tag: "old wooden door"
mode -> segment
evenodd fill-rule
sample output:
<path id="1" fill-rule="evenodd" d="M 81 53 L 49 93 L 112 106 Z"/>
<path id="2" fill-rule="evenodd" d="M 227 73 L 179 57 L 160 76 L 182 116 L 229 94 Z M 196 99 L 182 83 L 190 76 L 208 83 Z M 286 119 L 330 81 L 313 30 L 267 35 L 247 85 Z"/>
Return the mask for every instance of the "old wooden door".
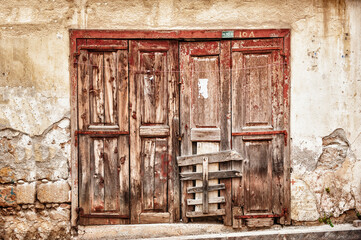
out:
<path id="1" fill-rule="evenodd" d="M 177 151 L 176 136 L 178 109 L 178 61 L 178 41 L 130 41 L 130 127 L 131 147 L 130 151 L 131 189 L 131 223 L 148 223 L 171 222 L 178 218 L 179 207 L 178 192 L 175 188 L 178 177 L 175 170 L 175 151 Z"/>
<path id="2" fill-rule="evenodd" d="M 79 40 L 78 73 L 78 131 L 76 132 L 79 149 L 79 214 L 80 224 L 115 224 L 172 222 L 179 217 L 179 194 L 178 177 L 175 162 L 175 157 L 177 149 L 178 109 L 178 45 L 176 41 L 159 41 L 93 40 Z"/>
<path id="3" fill-rule="evenodd" d="M 78 49 L 80 53 L 78 57 L 78 126 L 77 137 L 79 152 L 79 216 L 80 224 L 112 224 L 129 223 L 129 203 L 129 131 L 128 108 L 128 61 L 127 40 L 92 40 L 79 40 Z"/>
<path id="4" fill-rule="evenodd" d="M 244 163 L 242 184 L 238 179 L 233 179 L 233 192 L 234 206 L 243 208 L 241 215 L 281 215 L 283 209 L 288 207 L 289 200 L 284 188 L 288 181 L 285 177 L 285 159 L 288 155 L 284 153 L 287 140 L 287 129 L 285 99 L 284 78 L 283 74 L 284 68 L 284 47 L 283 38 L 272 38 L 268 39 L 238 40 L 232 41 L 232 147 L 243 154 L 246 159 Z M 273 219 L 269 218 L 267 223 L 272 224 Z M 281 221 L 285 221 L 282 216 Z M 252 222 L 251 218 L 247 221 Z"/>
<path id="5" fill-rule="evenodd" d="M 181 155 L 186 155 L 207 153 L 230 149 L 230 70 L 230 41 L 206 41 L 204 42 L 184 42 L 180 44 L 181 98 L 180 106 L 181 112 L 180 120 L 181 124 L 180 130 L 182 138 L 181 145 Z M 231 215 L 230 208 L 222 206 L 231 204 L 231 191 L 220 190 L 209 192 L 209 198 L 223 196 L 225 200 L 222 204 L 212 203 L 206 211 L 202 210 L 201 201 L 197 205 L 191 206 L 187 203 L 187 199 L 193 198 L 187 191 L 189 183 L 183 183 L 182 190 L 182 204 L 183 214 L 182 218 L 187 221 L 189 217 L 199 217 L 222 216 L 227 225 L 231 225 Z M 214 163 L 209 165 L 209 171 L 214 171 L 230 168 L 229 164 L 225 163 L 220 164 Z M 215 185 L 221 182 L 226 184 L 228 190 L 231 186 L 230 180 L 223 180 L 215 179 L 209 181 L 209 185 Z M 202 199 L 202 193 L 196 193 L 195 199 Z M 201 186 L 203 182 L 197 180 L 194 186 Z M 192 172 L 193 169 L 183 168 L 183 171 Z M 200 164 L 196 169 L 201 171 L 202 167 Z"/>

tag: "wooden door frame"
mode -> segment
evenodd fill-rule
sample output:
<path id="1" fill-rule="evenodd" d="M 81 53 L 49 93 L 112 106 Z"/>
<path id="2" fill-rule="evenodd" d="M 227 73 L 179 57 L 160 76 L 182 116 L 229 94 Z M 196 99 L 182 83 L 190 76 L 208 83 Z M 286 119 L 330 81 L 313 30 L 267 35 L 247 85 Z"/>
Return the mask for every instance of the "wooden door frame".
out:
<path id="1" fill-rule="evenodd" d="M 91 30 L 69 29 L 70 50 L 69 59 L 70 83 L 71 124 L 71 187 L 71 226 L 77 226 L 78 212 L 77 214 L 79 193 L 78 180 L 78 154 L 75 131 L 78 131 L 77 122 L 78 122 L 77 115 L 77 58 L 79 51 L 77 47 L 77 43 L 81 39 L 125 39 L 129 40 L 134 39 L 164 39 L 184 41 L 205 40 L 222 40 L 245 39 L 270 38 L 284 38 L 284 44 L 283 55 L 285 60 L 284 77 L 284 89 L 283 94 L 285 107 L 284 116 L 285 126 L 289 137 L 290 135 L 290 29 L 260 29 L 208 30 L 116 30 Z M 287 136 L 285 152 L 285 163 L 284 167 L 285 179 L 284 191 L 285 197 L 285 206 L 290 214 L 290 140 Z M 290 215 L 288 214 L 285 222 L 286 226 L 290 224 Z"/>

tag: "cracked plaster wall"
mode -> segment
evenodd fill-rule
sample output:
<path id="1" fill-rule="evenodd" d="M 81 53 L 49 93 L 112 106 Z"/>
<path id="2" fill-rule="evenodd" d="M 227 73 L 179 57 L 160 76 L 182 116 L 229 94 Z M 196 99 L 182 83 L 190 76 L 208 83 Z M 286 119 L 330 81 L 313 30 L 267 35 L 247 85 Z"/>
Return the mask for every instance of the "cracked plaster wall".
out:
<path id="1" fill-rule="evenodd" d="M 218 1 L 214 0 L 191 1 L 187 0 L 130 1 L 82 0 L 69 1 L 65 0 L 21 0 L 17 1 L 1 1 L 0 19 L 0 121 L 2 152 L 0 174 L 3 189 L 9 186 L 18 187 L 18 179 L 27 184 L 41 185 L 69 180 L 69 113 L 70 109 L 69 62 L 69 36 L 68 32 L 70 28 L 93 29 L 200 29 L 291 28 L 291 158 L 293 171 L 292 177 L 296 182 L 292 187 L 292 219 L 299 221 L 315 221 L 320 214 L 333 206 L 339 212 L 356 207 L 357 201 L 353 204 L 346 193 L 350 190 L 334 187 L 335 194 L 346 194 L 338 208 L 335 202 L 320 206 L 320 202 L 324 195 L 320 196 L 309 183 L 316 181 L 317 176 L 323 176 L 326 171 L 340 176 L 340 182 L 334 182 L 335 186 L 348 179 L 359 187 L 359 176 L 348 172 L 356 172 L 361 156 L 361 109 L 361 77 L 361 28 L 361 1 L 353 0 L 303 0 L 299 1 L 273 0 Z M 338 128 L 342 128 L 349 145 L 346 156 L 338 170 L 325 170 L 317 168 L 317 163 L 322 151 L 322 138 Z M 35 213 L 35 204 L 38 200 L 35 195 L 34 204 L 29 204 Z M 50 206 L 44 210 L 40 208 L 39 212 L 59 208 Z M 26 228 L 20 231 L 19 239 L 26 233 Z M 347 176 L 346 180 L 341 177 L 344 172 Z M 310 218 L 309 211 L 316 213 Z M 55 143 L 49 142 L 48 138 L 54 139 Z M 47 183 L 43 183 L 41 179 L 46 179 Z"/>

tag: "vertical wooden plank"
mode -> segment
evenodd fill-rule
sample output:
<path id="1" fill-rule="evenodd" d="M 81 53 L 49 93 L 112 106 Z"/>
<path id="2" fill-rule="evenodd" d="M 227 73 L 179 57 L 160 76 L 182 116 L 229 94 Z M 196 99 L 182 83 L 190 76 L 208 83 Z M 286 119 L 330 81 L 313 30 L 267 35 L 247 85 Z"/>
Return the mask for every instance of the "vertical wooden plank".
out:
<path id="1" fill-rule="evenodd" d="M 129 216 L 130 214 L 130 199 L 129 190 L 130 192 L 129 185 L 129 136 L 120 136 L 118 139 L 118 159 L 117 164 L 119 175 L 119 202 L 120 204 L 119 211 L 121 215 Z M 129 223 L 129 219 L 125 220 L 124 219 L 124 223 Z"/>
<path id="2" fill-rule="evenodd" d="M 221 135 L 220 150 L 227 150 L 231 149 L 231 70 L 232 66 L 231 61 L 231 41 L 221 41 L 220 68 L 221 97 L 220 112 L 220 123 Z M 225 199 L 225 203 L 220 205 L 221 208 L 225 209 L 226 213 L 223 219 L 224 225 L 228 226 L 232 225 L 232 179 L 224 179 L 219 182 L 225 184 L 225 190 L 220 190 L 220 196 L 223 196 Z M 220 170 L 231 170 L 231 161 L 226 163 L 222 163 L 218 166 Z"/>
<path id="3" fill-rule="evenodd" d="M 81 130 L 85 130 L 88 128 L 89 122 L 89 91 L 90 63 L 89 59 L 88 52 L 84 50 L 81 50 L 78 59 L 78 109 L 79 129 Z"/>
<path id="4" fill-rule="evenodd" d="M 139 53 L 141 57 L 140 58 L 140 68 L 143 73 L 140 80 L 141 82 L 141 90 L 140 88 L 141 93 L 140 97 L 141 97 L 140 101 L 142 102 L 142 116 L 140 116 L 142 119 L 142 123 L 156 123 L 155 119 L 156 119 L 156 80 L 160 81 L 153 72 L 154 70 L 155 54 L 151 52 L 147 52 L 143 53 Z M 144 74 L 144 72 L 150 72 L 149 73 Z"/>
<path id="5" fill-rule="evenodd" d="M 117 101 L 118 107 L 118 118 L 119 130 L 122 131 L 128 131 L 129 129 L 129 114 L 128 109 L 129 111 L 128 90 L 128 51 L 124 50 L 118 50 L 117 53 L 117 67 L 118 67 L 117 71 L 118 93 L 118 97 L 119 101 Z"/>
<path id="6" fill-rule="evenodd" d="M 155 96 L 155 123 L 160 123 L 167 124 L 168 104 L 167 105 L 168 99 L 168 89 L 167 72 L 166 74 L 167 66 L 166 53 L 160 52 L 156 52 L 155 54 L 154 69 L 159 74 L 155 74 L 154 78 L 155 78 L 156 89 Z M 173 66 L 169 66 L 170 70 Z"/>
<path id="7" fill-rule="evenodd" d="M 209 212 L 208 201 L 209 203 L 208 192 L 208 158 L 206 157 L 204 158 L 203 159 L 203 164 L 202 169 L 203 181 L 202 185 L 203 189 L 202 201 L 203 205 L 202 204 L 203 209 L 203 213 L 207 214 Z"/>
<path id="8" fill-rule="evenodd" d="M 242 91 L 242 82 L 244 78 L 245 74 L 242 52 L 233 52 L 232 55 L 232 132 L 242 132 L 242 120 L 243 116 L 242 111 L 243 102 Z M 243 175 L 242 179 L 238 178 L 232 178 L 232 198 L 233 206 L 238 207 L 243 207 L 244 203 L 244 180 L 247 176 Z M 242 137 L 240 136 L 232 136 L 232 149 L 233 149 L 244 155 L 245 151 L 244 152 Z M 236 161 L 232 163 L 232 169 L 242 171 L 242 163 Z M 246 173 L 246 160 L 243 163 L 243 173 Z"/>
<path id="9" fill-rule="evenodd" d="M 92 174 L 92 187 L 93 191 L 92 196 L 92 212 L 100 212 L 104 211 L 104 166 L 103 162 L 104 152 L 104 139 L 102 138 L 94 138 L 92 142 L 93 143 L 91 147 L 93 151 L 93 155 L 91 160 L 93 164 L 92 169 L 93 169 Z"/>
<path id="10" fill-rule="evenodd" d="M 168 108 L 167 100 L 168 98 L 168 86 L 167 75 L 166 71 L 167 67 L 166 53 L 162 52 L 147 52 L 145 53 L 141 53 L 141 71 L 143 72 L 141 81 L 142 83 L 142 95 L 141 97 L 143 101 L 142 108 L 142 123 L 149 123 L 153 124 L 157 123 L 161 124 L 167 124 L 166 116 L 167 118 Z M 147 73 L 144 74 L 144 72 L 149 72 L 149 74 Z"/>
<path id="11" fill-rule="evenodd" d="M 246 183 L 246 204 L 248 213 L 260 213 L 258 212 L 270 213 L 271 209 L 271 205 L 272 197 L 271 193 L 272 191 L 272 169 L 271 160 L 272 162 L 271 153 L 271 141 L 252 141 L 250 142 L 246 142 L 247 149 L 246 150 L 249 161 L 248 165 L 249 169 L 248 177 L 249 178 L 245 179 Z"/>
<path id="12" fill-rule="evenodd" d="M 91 180 L 92 176 L 91 175 L 90 156 L 89 152 L 90 152 L 89 140 L 89 136 L 80 136 L 78 140 L 79 142 L 79 170 L 80 168 L 79 175 L 79 205 L 83 208 L 84 212 L 84 214 L 90 214 L 91 210 L 91 207 L 89 199 L 91 199 Z M 81 219 L 81 224 L 87 224 L 87 219 Z"/>
<path id="13" fill-rule="evenodd" d="M 179 142 L 178 138 L 179 134 L 179 92 L 178 83 L 180 79 L 178 65 L 179 61 L 178 54 L 178 41 L 170 41 L 170 47 L 167 58 L 168 64 L 167 71 L 167 78 L 170 84 L 168 84 L 168 106 L 169 110 L 168 117 L 171 130 L 168 143 L 168 210 L 171 215 L 170 222 L 175 222 L 179 221 L 180 217 L 180 190 L 179 169 L 176 162 L 176 157 L 179 156 Z"/>
<path id="14" fill-rule="evenodd" d="M 103 156 L 104 164 L 104 208 L 105 211 L 118 211 L 120 206 L 119 199 L 119 187 L 118 164 L 118 146 L 117 148 L 118 143 L 117 138 L 104 138 L 104 152 Z"/>
<path id="15" fill-rule="evenodd" d="M 164 138 L 156 138 L 155 154 L 154 171 L 154 194 L 153 198 L 154 204 L 154 209 L 159 211 L 160 210 L 164 212 L 167 210 L 167 187 L 168 165 L 168 154 L 167 152 L 168 140 Z"/>
<path id="16" fill-rule="evenodd" d="M 284 183 L 283 185 L 284 177 L 284 162 L 285 158 L 284 151 L 284 135 L 279 135 L 274 137 L 272 149 L 272 165 L 272 200 L 273 212 L 279 213 L 282 212 L 282 208 L 284 207 Z M 284 123 L 283 80 L 283 64 L 282 66 L 283 59 L 280 55 L 280 51 L 273 51 L 271 61 L 272 62 L 281 64 L 272 64 L 271 68 L 272 90 L 272 114 L 273 118 L 272 121 L 274 125 L 277 130 L 285 130 Z M 282 220 L 282 224 L 284 224 L 284 220 Z"/>
<path id="17" fill-rule="evenodd" d="M 140 137 L 138 133 L 138 128 L 140 125 L 141 114 L 141 110 L 139 102 L 141 90 L 139 84 L 141 80 L 139 76 L 143 76 L 139 74 L 137 76 L 136 72 L 139 68 L 139 42 L 134 40 L 129 41 L 130 51 L 129 60 L 130 76 L 129 74 L 130 100 L 131 105 L 130 108 L 130 116 L 131 114 L 130 123 L 130 176 L 131 212 L 131 223 L 139 223 L 139 214 L 142 208 L 142 202 L 138 200 L 142 198 L 141 171 L 141 146 Z"/>
<path id="18" fill-rule="evenodd" d="M 182 85 L 180 90 L 181 94 L 180 99 L 180 131 L 182 136 L 181 143 L 181 155 L 192 155 L 192 143 L 190 140 L 190 118 L 191 98 L 190 100 L 191 92 L 191 67 L 189 50 L 190 46 L 190 43 L 182 42 L 180 45 L 180 67 L 181 73 L 180 77 Z M 181 191 L 182 213 L 182 218 L 183 222 L 188 222 L 188 218 L 186 216 L 186 212 L 191 210 L 191 207 L 188 207 L 186 199 L 192 198 L 192 194 L 187 194 L 187 187 L 193 186 L 190 181 L 182 181 L 181 184 L 182 193 Z M 181 172 L 192 172 L 192 167 L 182 167 Z"/>
<path id="19" fill-rule="evenodd" d="M 91 124 L 104 124 L 104 81 L 103 74 L 104 70 L 103 65 L 104 62 L 103 53 L 93 52 L 90 55 L 90 63 L 92 67 L 90 83 L 91 83 L 90 90 L 90 97 L 91 107 L 90 111 L 91 117 Z"/>
<path id="20" fill-rule="evenodd" d="M 143 167 L 142 171 L 143 179 L 143 184 L 142 190 L 143 188 L 143 194 L 142 201 L 144 205 L 143 209 L 146 210 L 150 210 L 154 209 L 154 192 L 155 188 L 154 183 L 155 185 L 154 173 L 155 169 L 154 169 L 156 150 L 156 140 L 153 138 L 145 138 L 142 140 L 143 150 L 142 149 L 143 157 L 143 161 L 142 165 Z"/>
<path id="21" fill-rule="evenodd" d="M 290 83 L 290 42 L 291 36 L 290 38 L 290 33 L 286 33 L 288 34 L 284 38 L 283 51 L 285 55 L 284 59 L 282 63 L 283 68 L 282 69 L 284 74 L 282 80 L 284 81 L 282 85 L 283 89 L 284 116 L 284 127 L 287 131 L 290 137 L 290 90 L 289 89 Z M 285 219 L 285 224 L 290 226 L 291 222 L 291 216 L 290 212 L 291 206 L 291 193 L 290 189 L 291 185 L 290 180 L 291 169 L 290 156 L 290 146 L 291 142 L 289 137 L 286 141 L 287 146 L 285 146 L 284 159 L 284 179 L 283 183 L 284 189 L 284 207 L 288 209 L 288 213 Z"/>
<path id="22" fill-rule="evenodd" d="M 116 77 L 117 73 L 116 58 L 116 52 L 104 52 L 104 108 L 104 124 L 117 124 L 117 103 L 118 105 L 117 96 L 117 81 Z"/>

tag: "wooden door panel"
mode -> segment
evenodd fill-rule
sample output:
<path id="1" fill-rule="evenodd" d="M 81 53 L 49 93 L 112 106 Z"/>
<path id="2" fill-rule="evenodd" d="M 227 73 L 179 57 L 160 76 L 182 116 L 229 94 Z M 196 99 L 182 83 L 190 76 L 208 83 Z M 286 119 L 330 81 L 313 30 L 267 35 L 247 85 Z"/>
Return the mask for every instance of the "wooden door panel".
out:
<path id="1" fill-rule="evenodd" d="M 117 52 L 104 52 L 104 108 L 104 125 L 114 125 L 118 123 L 117 118 L 117 106 L 118 102 L 117 95 L 117 89 L 116 72 Z"/>
<path id="2" fill-rule="evenodd" d="M 208 56 L 192 56 L 190 60 L 190 64 L 192 64 L 194 73 L 191 80 L 192 103 L 191 114 L 191 128 L 201 128 L 210 127 L 219 128 L 219 97 L 220 93 L 219 84 L 219 56 Z"/>
<path id="3" fill-rule="evenodd" d="M 90 103 L 90 125 L 104 124 L 104 93 L 105 95 L 104 86 L 104 80 L 103 76 L 104 72 L 104 52 L 90 52 L 90 59 L 91 71 L 89 91 Z"/>
<path id="4" fill-rule="evenodd" d="M 143 167 L 142 172 L 144 173 L 143 184 L 143 210 L 149 211 L 150 210 L 154 210 L 158 212 L 163 212 L 167 211 L 167 193 L 168 159 L 167 148 L 168 144 L 167 139 L 157 138 L 143 138 Z"/>
<path id="5" fill-rule="evenodd" d="M 221 149 L 226 150 L 230 148 L 230 121 L 228 121 L 230 110 L 230 74 L 229 70 L 230 66 L 230 41 L 207 41 L 203 42 L 186 42 L 180 44 L 180 50 L 181 84 L 181 116 L 180 114 L 182 139 L 181 150 L 181 155 L 187 155 L 217 152 Z M 187 221 L 192 216 L 203 217 L 220 215 L 224 215 L 224 223 L 231 226 L 231 194 L 224 191 L 210 191 L 209 194 L 199 193 L 191 194 L 187 192 L 188 188 L 203 186 L 204 181 L 196 180 L 194 184 L 183 181 L 182 192 L 183 221 Z M 231 164 L 210 163 L 207 167 L 208 171 L 228 170 Z M 230 189 L 230 180 L 221 180 L 215 179 L 207 181 L 210 187 L 218 185 L 220 181 Z M 195 171 L 200 172 L 204 171 L 205 167 L 201 164 L 196 166 Z M 183 167 L 182 172 L 193 172 L 192 167 Z M 213 203 L 213 199 L 217 199 L 220 195 L 222 200 L 221 204 Z M 192 204 L 200 202 L 204 204 Z"/>
<path id="6" fill-rule="evenodd" d="M 87 224 L 91 224 L 94 218 L 104 217 L 103 223 L 108 224 L 107 216 L 119 216 L 119 219 L 113 223 L 125 223 L 120 219 L 126 219 L 129 215 L 129 163 L 128 136 L 110 137 L 80 136 L 79 142 L 80 164 L 81 171 L 79 180 L 81 192 L 80 199 L 80 206 L 82 207 L 81 222 Z M 97 223 L 101 224 L 98 218 Z"/>
<path id="7" fill-rule="evenodd" d="M 128 131 L 129 127 L 128 110 L 128 54 L 126 50 L 121 50 L 109 52 L 105 52 L 81 50 L 80 53 L 78 67 L 78 110 L 79 130 L 100 129 L 109 129 L 123 131 Z"/>
<path id="8" fill-rule="evenodd" d="M 244 207 L 244 214 L 281 214 L 284 202 L 284 164 L 287 160 L 285 158 L 285 133 L 287 129 L 284 123 L 285 116 L 284 111 L 284 99 L 283 86 L 284 82 L 283 71 L 284 60 L 282 56 L 283 50 L 283 38 L 274 38 L 272 39 L 240 40 L 232 41 L 232 138 L 233 148 L 248 157 L 243 168 L 244 177 L 241 184 L 236 179 L 232 180 L 234 205 Z"/>
<path id="9" fill-rule="evenodd" d="M 270 213 L 271 209 L 272 198 L 271 194 L 272 188 L 272 177 L 271 154 L 271 146 L 272 142 L 269 140 L 262 139 L 260 140 L 247 140 L 245 144 L 247 160 L 244 167 L 246 173 L 244 177 L 246 191 L 245 200 L 245 206 L 247 206 L 247 212 L 252 213 Z"/>
<path id="10" fill-rule="evenodd" d="M 142 92 L 141 96 L 142 100 L 142 124 L 167 124 L 167 116 L 168 110 L 167 106 L 168 92 L 168 83 L 166 80 L 166 53 L 162 52 L 141 52 L 140 57 L 141 71 L 145 73 L 141 79 L 140 78 Z"/>
<path id="11" fill-rule="evenodd" d="M 270 58 L 271 58 L 270 54 L 246 54 L 244 57 L 244 65 L 246 69 L 245 74 L 246 74 L 245 79 L 240 89 L 242 89 L 244 98 L 243 127 L 265 127 L 272 128 L 271 117 L 272 113 L 271 98 L 271 77 L 269 66 L 271 62 Z"/>
<path id="12" fill-rule="evenodd" d="M 80 224 L 114 224 L 129 223 L 130 210 L 129 179 L 129 139 L 128 132 L 129 128 L 128 107 L 128 54 L 126 49 L 127 41 L 121 40 L 114 42 L 89 40 L 89 44 L 83 41 L 78 59 L 78 119 L 79 131 L 76 132 L 79 149 L 79 194 Z M 118 46 L 109 48 L 107 44 L 119 44 Z"/>
<path id="13" fill-rule="evenodd" d="M 156 223 L 173 221 L 176 217 L 174 212 L 177 207 L 174 206 L 175 201 L 170 202 L 169 199 L 179 195 L 174 191 L 175 172 L 168 172 L 168 168 L 173 169 L 174 164 L 173 153 L 175 151 L 173 141 L 176 141 L 172 123 L 178 111 L 176 104 L 177 79 L 175 74 L 177 67 L 177 42 L 171 41 L 130 41 L 130 61 L 131 73 L 130 78 L 131 110 L 131 159 L 131 196 L 134 201 L 132 201 L 131 212 L 132 223 Z"/>

